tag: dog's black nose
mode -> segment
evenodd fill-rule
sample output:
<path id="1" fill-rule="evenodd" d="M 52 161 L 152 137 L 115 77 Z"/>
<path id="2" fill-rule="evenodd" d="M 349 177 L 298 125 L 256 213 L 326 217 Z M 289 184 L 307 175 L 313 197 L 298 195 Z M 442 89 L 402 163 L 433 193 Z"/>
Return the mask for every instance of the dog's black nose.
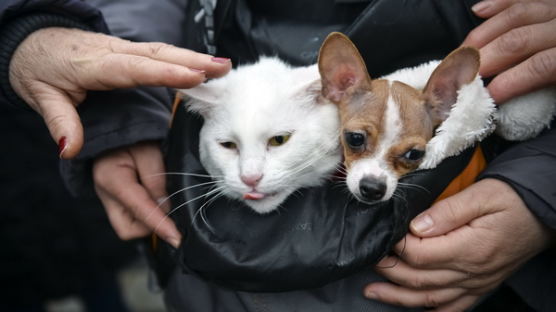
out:
<path id="1" fill-rule="evenodd" d="M 379 180 L 375 178 L 363 178 L 359 184 L 359 188 L 361 195 L 364 199 L 374 201 L 379 200 L 385 195 L 386 189 L 386 185 L 384 181 Z"/>

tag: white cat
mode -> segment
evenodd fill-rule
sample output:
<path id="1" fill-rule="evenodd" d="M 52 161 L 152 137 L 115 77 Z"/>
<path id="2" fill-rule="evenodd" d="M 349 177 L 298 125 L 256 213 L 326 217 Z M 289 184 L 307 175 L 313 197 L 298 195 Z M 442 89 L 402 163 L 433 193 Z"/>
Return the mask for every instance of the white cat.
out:
<path id="1" fill-rule="evenodd" d="M 203 166 L 223 190 L 227 197 L 243 201 L 258 213 L 267 213 L 274 210 L 297 189 L 319 185 L 335 170 L 341 159 L 339 140 L 339 119 L 336 106 L 321 96 L 321 83 L 316 65 L 305 67 L 291 67 L 276 58 L 262 58 L 259 62 L 237 68 L 222 78 L 216 79 L 194 88 L 179 91 L 191 98 L 187 103 L 188 109 L 203 116 L 204 124 L 200 133 L 200 155 Z"/>

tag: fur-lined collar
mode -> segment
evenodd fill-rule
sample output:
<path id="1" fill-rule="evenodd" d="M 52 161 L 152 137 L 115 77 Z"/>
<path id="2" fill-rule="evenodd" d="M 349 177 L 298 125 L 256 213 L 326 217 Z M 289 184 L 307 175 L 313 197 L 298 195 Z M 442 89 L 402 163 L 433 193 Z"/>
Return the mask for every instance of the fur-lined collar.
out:
<path id="1" fill-rule="evenodd" d="M 427 145 L 425 158 L 420 166 L 420 169 L 434 168 L 445 158 L 456 155 L 465 149 L 482 140 L 496 129 L 497 134 L 508 140 L 523 140 L 531 138 L 537 135 L 549 125 L 556 111 L 556 88 L 547 88 L 515 98 L 502 105 L 498 110 L 479 76 L 477 76 L 471 83 L 464 86 L 458 91 L 457 101 L 452 107 L 449 117 L 436 129 L 434 137 L 429 141 Z M 420 90 L 424 88 L 430 76 L 441 61 L 432 61 L 416 67 L 402 69 L 384 77 L 384 79 L 400 81 Z"/>

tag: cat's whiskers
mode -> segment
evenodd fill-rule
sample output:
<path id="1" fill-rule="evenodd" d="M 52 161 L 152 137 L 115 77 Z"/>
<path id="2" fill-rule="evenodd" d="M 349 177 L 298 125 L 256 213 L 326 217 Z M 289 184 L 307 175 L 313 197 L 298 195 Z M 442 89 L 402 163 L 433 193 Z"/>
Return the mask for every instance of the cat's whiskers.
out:
<path id="1" fill-rule="evenodd" d="M 194 214 L 191 222 L 194 223 L 197 216 L 199 214 L 204 223 L 210 231 L 214 232 L 212 227 L 208 222 L 204 213 L 203 209 L 208 206 L 217 199 L 223 196 L 224 196 L 224 192 L 220 191 L 210 199 L 203 204 Z"/>
<path id="2" fill-rule="evenodd" d="M 155 177 L 165 175 L 165 176 L 170 175 L 190 176 L 196 177 L 209 178 L 224 178 L 223 174 L 222 176 L 214 175 L 216 176 L 214 176 L 206 174 L 193 173 L 181 172 L 164 172 L 160 173 L 148 175 L 145 177 Z"/>
<path id="3" fill-rule="evenodd" d="M 205 197 L 205 198 L 215 193 L 221 192 L 224 187 L 220 186 L 206 193 L 189 200 L 181 204 L 169 211 L 157 225 L 154 230 L 156 233 L 156 231 L 162 222 L 168 218 L 175 212 L 182 207 L 189 204 L 190 203 Z"/>
<path id="4" fill-rule="evenodd" d="M 145 220 L 149 220 L 149 219 L 153 214 L 156 210 L 161 208 L 163 204 L 169 200 L 169 199 L 178 194 L 187 190 L 195 188 L 223 182 L 223 180 L 216 180 L 214 181 L 206 182 L 193 185 L 186 187 L 183 188 L 162 199 L 159 199 L 156 207 L 157 209 L 153 209 L 147 216 Z"/>
<path id="5" fill-rule="evenodd" d="M 183 188 L 175 192 L 163 199 L 159 202 L 159 207 L 165 202 L 172 197 L 176 195 L 181 192 L 183 192 L 187 190 L 199 187 L 204 186 L 215 184 L 217 184 L 222 182 L 225 180 L 213 180 L 215 181 L 211 181 L 197 184 L 186 187 Z"/>

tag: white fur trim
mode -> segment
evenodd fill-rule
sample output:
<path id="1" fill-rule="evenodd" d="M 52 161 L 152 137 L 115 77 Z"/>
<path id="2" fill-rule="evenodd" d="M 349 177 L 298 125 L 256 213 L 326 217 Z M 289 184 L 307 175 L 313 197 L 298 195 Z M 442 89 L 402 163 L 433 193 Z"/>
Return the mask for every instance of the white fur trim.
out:
<path id="1" fill-rule="evenodd" d="M 541 131 L 549 126 L 556 112 L 556 87 L 552 87 L 543 89 L 515 98 L 501 105 L 496 113 L 497 125 L 496 133 L 507 140 L 520 141 L 532 138 L 538 135 Z"/>
<path id="2" fill-rule="evenodd" d="M 419 169 L 435 168 L 444 158 L 456 155 L 476 142 L 481 141 L 496 128 L 497 134 L 508 140 L 523 140 L 531 138 L 539 134 L 544 128 L 548 127 L 556 112 L 556 87 L 551 87 L 527 94 L 513 99 L 500 106 L 498 110 L 479 76 L 477 76 L 473 82 L 462 87 L 458 92 L 457 102 L 452 106 L 449 117 L 437 128 L 435 135 L 427 144 L 426 155 Z M 384 79 L 401 81 L 417 89 L 423 90 L 430 76 L 441 61 L 432 61 L 416 67 L 402 69 L 384 77 Z"/>
<path id="3" fill-rule="evenodd" d="M 462 87 L 458 92 L 457 103 L 453 105 L 449 116 L 436 130 L 435 136 L 428 142 L 425 158 L 420 167 L 423 169 L 434 168 L 444 159 L 458 154 L 475 143 L 483 139 L 494 130 L 493 115 L 496 109 L 495 104 L 484 87 L 481 78 L 476 76 L 476 79 L 471 83 Z"/>
<path id="4" fill-rule="evenodd" d="M 419 169 L 435 168 L 444 158 L 456 155 L 476 142 L 481 140 L 494 130 L 493 117 L 496 108 L 483 83 L 478 75 L 470 84 L 464 86 L 459 90 L 456 103 L 452 106 L 449 117 L 437 128 L 434 136 L 427 144 L 425 157 Z M 405 83 L 417 89 L 423 90 L 431 74 L 441 61 L 433 61 L 416 67 L 403 69 L 396 72 L 385 77 L 387 79 L 397 80 Z"/>

